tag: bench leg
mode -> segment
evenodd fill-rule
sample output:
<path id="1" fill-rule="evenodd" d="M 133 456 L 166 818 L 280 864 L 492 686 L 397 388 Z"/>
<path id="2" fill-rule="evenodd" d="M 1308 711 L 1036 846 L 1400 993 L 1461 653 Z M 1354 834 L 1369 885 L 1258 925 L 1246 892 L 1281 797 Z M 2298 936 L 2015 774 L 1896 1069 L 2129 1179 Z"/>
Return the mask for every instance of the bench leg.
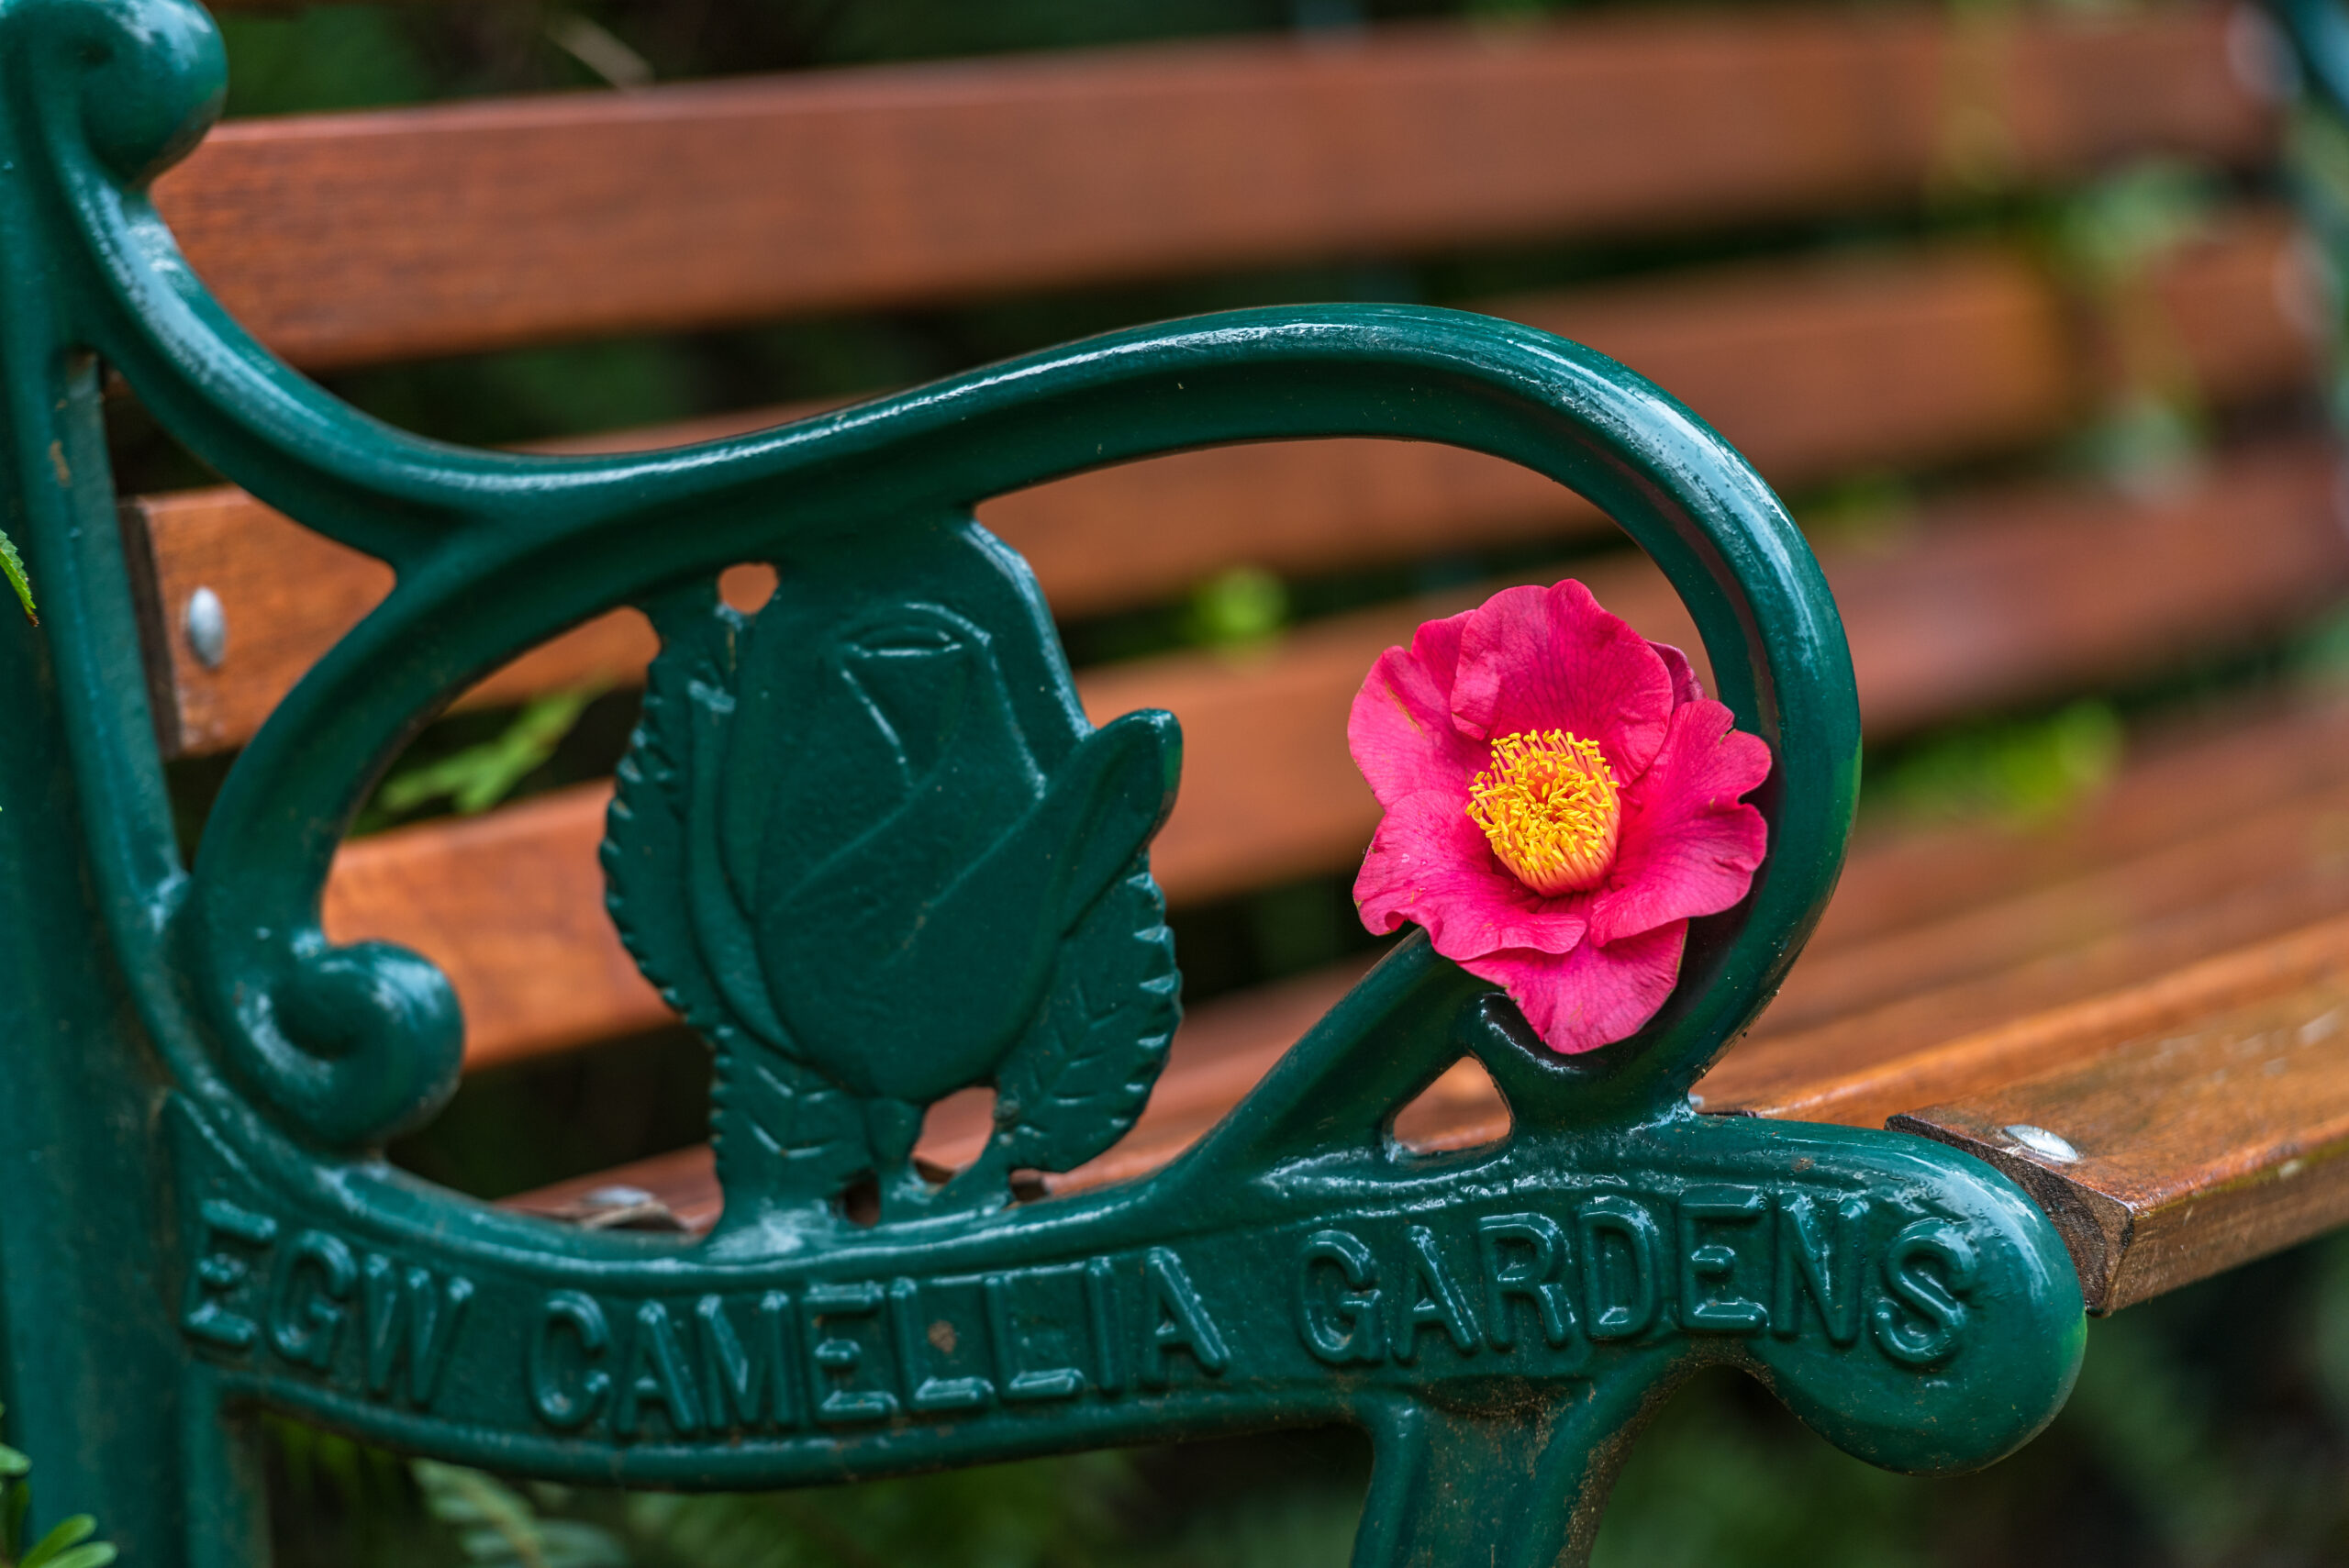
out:
<path id="1" fill-rule="evenodd" d="M 1453 1408 L 1429 1401 L 1399 1399 L 1380 1407 L 1371 1425 L 1375 1461 L 1352 1568 L 1573 1568 L 1587 1562 L 1608 1492 L 1637 1427 L 1667 1397 L 1674 1382 L 1660 1355 L 1653 1375 L 1605 1378 L 1581 1385 L 1580 1395 L 1560 1397 L 1529 1387 L 1521 1407 Z"/>

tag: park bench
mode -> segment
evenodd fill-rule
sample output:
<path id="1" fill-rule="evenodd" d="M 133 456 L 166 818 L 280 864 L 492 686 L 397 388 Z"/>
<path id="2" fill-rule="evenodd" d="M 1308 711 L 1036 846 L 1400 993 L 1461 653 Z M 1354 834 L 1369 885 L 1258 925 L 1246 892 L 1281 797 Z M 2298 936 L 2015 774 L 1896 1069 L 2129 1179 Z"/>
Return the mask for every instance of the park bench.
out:
<path id="1" fill-rule="evenodd" d="M 2317 615 L 2349 591 L 2340 445 L 2315 417 L 2333 338 L 2330 272 L 2276 181 L 2287 64 L 2254 14 L 2199 6 L 2083 17 L 1791 8 L 1186 44 L 222 124 L 155 182 L 152 199 L 205 290 L 264 347 L 305 369 L 1345 257 L 1720 232 L 1828 233 L 1838 215 L 1870 215 L 1881 237 L 1460 305 L 1609 353 L 1687 404 L 1785 493 L 1896 468 L 1983 472 L 1887 528 L 1814 539 L 1842 619 L 1868 741 L 2186 670 Z M 2110 1311 L 2349 1221 L 2349 705 L 2307 695 L 2142 732 L 2090 807 L 2040 822 L 1873 827 L 1773 1003 L 1694 1085 L 1707 1137 L 1783 1138 L 1795 1171 L 1840 1157 L 2003 1173 L 2044 1209 L 2092 1312 Z M 562 612 L 674 585 L 687 556 L 635 584 L 482 578 L 552 637 L 474 684 L 497 640 L 462 594 L 389 643 L 366 620 L 454 503 L 291 395 L 228 416 L 186 347 L 219 327 L 163 257 L 74 239 L 52 203 L 39 239 L 106 277 L 150 277 L 119 319 L 12 259 L 8 326 L 61 308 L 189 444 L 304 518 L 231 487 L 123 497 L 117 547 L 19 524 L 48 626 L 0 633 L 0 671 L 43 690 L 0 782 L 11 888 L 12 1041 L 159 1033 L 122 994 L 226 985 L 302 873 L 229 857 L 340 838 L 342 809 L 405 733 L 295 695 L 275 745 L 263 728 L 313 667 L 342 702 L 428 713 L 442 686 L 474 706 L 643 679 L 659 644 L 644 614 Z M 243 1496 L 200 1394 L 172 1407 L 186 1431 L 64 1430 L 78 1399 L 178 1377 L 192 1336 L 205 1385 L 459 1459 L 651 1482 L 740 1485 L 1119 1440 L 1147 1429 L 1112 1420 L 832 1462 L 696 1449 L 672 1396 L 669 1440 L 590 1453 L 577 1429 L 640 1395 L 591 1365 L 614 1338 L 587 1262 L 548 1309 L 589 1382 L 529 1363 L 546 1442 L 433 1418 L 435 1323 L 489 1320 L 472 1275 L 345 1241 L 229 1193 L 247 1134 L 161 1105 L 195 1048 L 156 1040 L 163 1068 L 124 1069 L 127 1047 L 29 1070 L 5 1158 L 51 1218 L 1 1229 L 11 1407 L 63 1502 L 93 1507 L 156 1562 L 237 1562 L 249 1518 L 193 1517 L 185 1498 Z M 1149 866 L 1176 908 L 1350 868 L 1379 816 L 1346 751 L 1346 708 L 1378 651 L 1508 583 L 1575 576 L 1649 636 L 1688 649 L 1725 694 L 1773 689 L 1779 650 L 1725 643 L 1723 613 L 1616 539 L 1600 509 L 1487 450 L 1366 438 L 1475 427 L 1446 404 L 1434 428 L 1210 447 L 1018 489 L 978 508 L 1066 619 L 1165 603 L 1235 563 L 1299 577 L 1553 543 L 1562 563 L 1304 622 L 1259 648 L 1186 651 L 1077 670 L 1091 719 L 1163 707 L 1182 723 L 1182 789 Z M 454 987 L 468 1072 L 674 1024 L 607 914 L 605 783 L 352 840 L 334 855 L 323 929 L 340 951 L 423 953 Z M 1352 1027 L 1423 949 L 1279 980 L 1190 1007 L 1130 1133 L 1018 1189 L 1073 1202 L 1264 1132 L 1236 1107 L 1330 1016 Z M 29 129 L 59 111 L 38 50 L 92 36 L 91 163 L 128 183 L 165 161 L 196 23 L 164 0 L 49 0 L 1 18 L 18 156 L 76 164 Z M 366 1145 L 430 1100 L 380 1053 L 431 1035 L 416 971 L 370 956 L 273 1005 L 325 1041 L 313 1065 L 230 1058 L 301 1148 Z M 1903 216 L 1978 187 L 2053 192 L 2155 154 L 2219 170 L 2231 195 L 2196 230 L 2098 288 L 2006 239 L 1904 238 Z M 706 1146 L 508 1199 L 507 1215 L 420 1198 L 383 1223 L 518 1253 L 564 1221 L 585 1260 L 655 1270 L 684 1241 L 607 1220 L 710 1231 L 725 1205 Z M 188 885 L 165 845 L 124 850 L 142 885 L 48 822 L 155 820 L 156 760 L 218 755 L 252 743 L 228 833 L 195 871 L 228 914 L 140 948 Z M 2155 488 L 1997 476 L 1997 465 L 2094 417 L 2146 373 L 2190 396 L 2220 438 Z M 1436 1165 L 1497 1146 L 1551 1087 L 1455 1046 L 1419 1080 L 1366 1073 L 1362 1095 L 1408 1090 L 1396 1135 Z M 91 373 L 17 382 L 13 485 L 106 490 Z M 1442 1487 L 1383 1478 L 1362 1551 L 1430 1560 L 1533 1493 Z M 1105 1389 L 1230 1362 L 1172 1251 L 1138 1253 L 1160 1359 L 1087 1370 Z M 21 1307 L 31 1274 L 93 1299 L 161 1301 L 62 1355 Z M 994 1095 L 969 1090 L 930 1109 L 918 1152 L 933 1171 L 973 1168 L 999 1139 Z M 395 1327 L 367 1340 L 373 1420 L 298 1378 L 328 1370 L 346 1300 Z M 580 433 L 568 453 L 641 452 L 754 431 L 807 412 L 764 408 L 654 432 Z M 1831 878 L 1802 813 L 1832 813 L 1832 758 L 1790 774 L 1773 853 Z M 776 584 L 729 501 L 728 599 L 753 609 Z M 1849 1446 L 1900 1464 L 1952 1462 L 1858 1417 L 1842 1428 L 1802 1406 Z M 896 1297 L 818 1283 L 773 1310 L 880 1318 Z M 281 1298 L 307 1278 L 318 1316 L 290 1327 L 238 1305 L 264 1272 Z M 2054 1329 L 1998 1366 L 2059 1385 Z M 1108 1253 L 1066 1266 L 1094 1310 L 1115 1297 Z M 95 17 L 160 17 L 146 62 Z M 2062 1291 L 2040 1281 L 2011 1307 L 2061 1329 Z M 985 1378 L 940 1373 L 938 1408 L 976 1407 Z M 91 1128 L 45 1172 L 33 1129 Z M 1581 1244 L 1631 1235 L 1645 1222 L 1603 1208 Z M 1100 450 L 1142 454 L 1211 438 L 1136 435 Z M 1313 1254 L 1363 1289 L 1341 1230 Z M 645 472 L 646 495 L 688 493 L 685 464 Z M 1345 426 L 1299 414 L 1212 438 Z M 378 691 L 351 674 L 358 650 L 395 668 Z M 554 514 L 517 487 L 505 502 L 533 528 Z M 1796 1124 L 1898 1130 L 1847 1144 Z M 307 442 L 327 478 L 272 466 Z M 24 397 L 54 387 L 60 435 Z M 1253 1420 L 1328 1418 L 1274 1403 Z"/>
<path id="2" fill-rule="evenodd" d="M 1969 106 L 1996 115 L 2020 181 L 2054 185 L 2132 155 L 2167 153 L 2255 170 L 2279 134 L 2243 14 L 2198 9 L 2090 25 L 2034 20 L 1980 42 L 1922 13 L 1627 19 L 1514 35 L 1411 29 L 1317 48 L 1252 42 L 227 125 L 157 192 L 198 272 L 265 343 L 312 365 L 1326 255 L 1562 234 L 1640 234 L 1912 204 L 1943 179 Z M 2339 721 L 2322 706 L 2144 743 L 2105 806 L 2054 828 L 1907 833 L 1863 848 L 1787 990 L 1703 1088 L 1708 1106 L 1873 1125 L 1906 1113 L 2065 1195 L 2057 1216 L 2121 1206 L 2115 1251 L 2077 1231 L 2095 1305 L 2109 1308 L 2307 1234 L 2349 1209 L 2254 1182 L 2243 1198 L 2306 1218 L 2214 1226 L 2204 1262 L 2165 1258 L 2165 1222 L 2210 1191 L 2312 1156 L 2328 1052 L 2292 1054 L 2210 1147 L 2110 1150 L 2063 1099 L 2033 1100 L 2091 1155 L 2062 1169 L 1978 1129 L 2008 1080 L 2208 1019 L 2211 1064 L 2259 1036 L 2217 1020 L 2282 996 L 2327 1017 L 2323 943 L 2243 981 L 2252 949 L 2344 912 Z M 1936 502 L 1901 537 L 1823 554 L 1850 634 L 1871 740 L 2174 667 L 2332 603 L 2349 584 L 2332 442 L 2319 433 L 2243 441 L 2154 499 L 2043 482 Z M 2115 328 L 2015 247 L 1945 241 L 1712 267 L 1480 306 L 1602 349 L 1684 397 L 1787 492 L 1866 471 L 1998 456 L 2093 411 Z M 991 504 L 984 520 L 1028 556 L 1059 614 L 1083 617 L 1164 601 L 1237 562 L 1302 574 L 1527 539 L 1579 543 L 1605 522 L 1525 471 L 1446 447 L 1333 442 L 1227 449 L 1086 476 Z M 410 944 L 449 971 L 466 1006 L 469 1064 L 494 1065 L 673 1018 L 608 927 L 596 858 L 608 792 L 585 788 L 487 816 L 376 835 L 346 849 L 327 895 L 330 932 Z M 1376 817 L 1342 740 L 1345 706 L 1375 653 L 1479 590 L 1314 623 L 1258 661 L 1190 653 L 1079 672 L 1094 716 L 1161 706 L 1185 723 L 1186 783 L 1152 865 L 1177 906 L 1351 864 Z M 223 489 L 132 498 L 127 513 L 150 587 L 146 642 L 165 751 L 197 755 L 241 744 L 299 676 L 390 587 L 390 571 Z M 2215 411 L 2273 405 L 2315 384 L 2327 344 L 2322 265 L 2286 209 L 2249 198 L 2149 266 L 2140 284 L 2180 372 Z M 1195 1011 L 1142 1129 L 1082 1183 L 1148 1168 L 1204 1129 L 1357 975 L 1355 966 Z M 569 634 L 476 689 L 471 702 L 641 677 L 651 632 L 626 611 Z M 1606 556 L 1574 569 L 1651 636 L 1694 641 L 1671 591 L 1635 556 Z M 705 1153 L 579 1183 L 646 1187 L 698 1224 L 715 1211 Z M 191 596 L 208 588 L 223 609 L 229 651 L 207 667 L 184 629 Z M 985 1134 L 982 1104 L 936 1129 L 937 1158 L 959 1165 Z M 1493 1106 L 1475 1095 L 1423 1137 L 1483 1140 Z M 781 418 L 765 408 L 629 443 L 707 439 Z M 2160 1074 L 2132 1069 L 2146 1106 L 2173 1103 Z M 2171 1051 L 2166 1071 L 2191 1084 L 2210 1064 Z"/>

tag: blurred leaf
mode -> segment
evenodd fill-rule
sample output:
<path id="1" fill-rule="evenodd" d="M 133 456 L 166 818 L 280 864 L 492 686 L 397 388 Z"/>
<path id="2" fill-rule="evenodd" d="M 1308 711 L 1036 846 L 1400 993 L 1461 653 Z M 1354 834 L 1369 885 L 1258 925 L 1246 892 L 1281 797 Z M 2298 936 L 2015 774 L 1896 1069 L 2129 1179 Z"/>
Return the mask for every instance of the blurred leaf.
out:
<path id="1" fill-rule="evenodd" d="M 1631 1454 L 1597 1540 L 1594 1568 L 1925 1568 L 1935 1562 L 1923 1516 L 1929 1484 L 1885 1473 L 1838 1451 L 1774 1410 L 1764 1423 L 1745 1413 L 1726 1373 L 1701 1378 L 1675 1396 Z"/>
<path id="2" fill-rule="evenodd" d="M 2092 308 L 2116 363 L 2102 413 L 2084 435 L 2085 453 L 2094 465 L 2133 495 L 2157 495 L 2176 488 L 2190 473 L 2207 443 L 2201 386 L 2168 308 L 2152 284 L 2153 267 L 2170 252 L 2205 230 L 2222 194 L 2211 171 L 2171 159 L 2146 159 L 2081 187 L 2059 206 L 2053 227 L 2052 258 Z"/>
<path id="3" fill-rule="evenodd" d="M 2100 790 L 2118 770 L 2126 739 L 2122 723 L 2109 703 L 2082 700 L 2042 719 L 2007 721 L 1971 728 L 1929 741 L 1866 780 L 1866 802 L 1922 820 L 1994 817 L 2026 826 L 2059 816 Z"/>
<path id="4" fill-rule="evenodd" d="M 527 776 L 547 763 L 597 693 L 574 690 L 541 697 L 526 706 L 498 738 L 419 766 L 396 772 L 385 780 L 377 794 L 376 806 L 394 816 L 403 815 L 433 800 L 446 797 L 459 815 L 480 814 L 506 798 Z"/>
<path id="5" fill-rule="evenodd" d="M 1265 643 L 1287 623 L 1290 606 L 1288 590 L 1280 577 L 1261 568 L 1239 565 L 1202 583 L 1193 593 L 1185 620 L 1186 636 L 1195 644 L 1213 648 L 1249 648 Z"/>
<path id="6" fill-rule="evenodd" d="M 21 1548 L 30 1502 L 28 1486 L 18 1484 L 7 1486 L 5 1510 L 0 1512 L 0 1550 L 12 1554 Z"/>
<path id="7" fill-rule="evenodd" d="M 737 1496 L 635 1495 L 627 1499 L 627 1522 L 647 1568 L 888 1568 L 899 1562 L 919 1562 L 923 1568 L 1077 1568 L 1099 1561 L 1116 1538 L 1112 1505 L 1132 1484 L 1130 1465 L 1120 1453 L 1093 1453 L 852 1485 Z"/>
<path id="8" fill-rule="evenodd" d="M 1192 1513 L 1170 1542 L 1142 1550 L 1129 1560 L 1133 1568 L 1345 1568 L 1351 1560 L 1363 1499 L 1356 1494 L 1321 1490 L 1296 1490 L 1247 1500 L 1224 1508 Z"/>
<path id="9" fill-rule="evenodd" d="M 0 577 L 15 591 L 28 617 L 37 625 L 38 618 L 31 585 L 21 558 L 16 547 L 4 531 L 0 533 Z"/>
<path id="10" fill-rule="evenodd" d="M 96 1529 L 95 1520 L 87 1514 L 72 1516 L 58 1524 L 21 1558 L 18 1568 L 96 1568 L 114 1560 L 116 1554 L 114 1547 L 102 1541 L 82 1545 Z"/>
<path id="11" fill-rule="evenodd" d="M 340 374 L 331 383 L 333 390 L 388 422 L 428 436 L 475 445 L 507 444 L 660 424 L 707 411 L 699 384 L 706 372 L 687 345 L 672 339 L 627 339 L 514 349 L 447 360 L 377 365 Z M 747 390 L 743 402 L 777 395 L 761 386 Z"/>
<path id="12" fill-rule="evenodd" d="M 576 12 L 562 12 L 548 17 L 543 28 L 549 39 L 615 88 L 633 89 L 651 84 L 656 76 L 653 68 L 642 56 L 597 22 Z"/>
<path id="13" fill-rule="evenodd" d="M 2248 1540 L 2246 1528 L 2255 1515 L 2252 1477 L 2237 1473 L 2213 1434 L 2205 1404 L 2178 1374 L 2177 1365 L 2143 1321 L 2123 1316 L 2099 1323 L 2072 1399 L 2072 1418 L 2090 1429 L 2099 1455 L 2186 1564 L 2219 1563 Z"/>
<path id="14" fill-rule="evenodd" d="M 231 64 L 226 113 L 236 116 L 374 107 L 435 96 L 433 74 L 398 11 L 373 6 L 309 6 L 288 15 L 228 14 L 219 21 Z"/>
<path id="15" fill-rule="evenodd" d="M 2349 685 L 2349 606 L 2344 606 L 2328 617 L 2301 637 L 2295 648 L 2291 662 L 2301 679 L 2321 686 Z"/>
<path id="16" fill-rule="evenodd" d="M 1795 511 L 1804 531 L 1819 543 L 1831 541 L 1839 548 L 1862 550 L 1888 550 L 1915 531 L 1917 506 L 1916 488 L 1906 476 L 1889 470 L 1871 470 L 1854 474 L 1809 496 Z"/>
<path id="17" fill-rule="evenodd" d="M 2054 236 L 2062 259 L 2096 280 L 2110 281 L 2137 276 L 2170 250 L 2204 229 L 2221 195 L 2214 173 L 2196 165 L 2168 159 L 2145 159 L 2079 188 L 2060 208 Z"/>
<path id="18" fill-rule="evenodd" d="M 2201 423 L 2187 402 L 2142 386 L 2122 393 L 2086 432 L 2082 445 L 2090 464 L 2129 495 L 2149 500 L 2180 492 L 2189 484 L 2201 462 L 2207 444 Z"/>

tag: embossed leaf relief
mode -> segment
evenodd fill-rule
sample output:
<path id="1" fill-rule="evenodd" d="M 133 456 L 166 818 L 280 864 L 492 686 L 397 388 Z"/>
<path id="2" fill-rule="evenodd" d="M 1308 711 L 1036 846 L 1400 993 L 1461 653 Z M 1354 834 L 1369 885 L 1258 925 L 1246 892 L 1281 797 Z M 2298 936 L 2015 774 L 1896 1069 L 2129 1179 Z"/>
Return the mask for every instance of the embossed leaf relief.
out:
<path id="1" fill-rule="evenodd" d="M 877 1179 L 885 1215 L 1002 1203 L 1014 1168 L 1069 1169 L 1115 1142 L 1144 1104 L 1180 1013 L 1172 943 L 1142 853 L 1171 804 L 1180 743 L 1171 715 L 1130 714 L 1097 731 L 1085 723 L 1025 566 L 970 522 L 907 531 L 903 544 L 782 563 L 775 596 L 753 617 L 740 615 L 703 584 L 647 605 L 664 644 L 650 675 L 643 718 L 623 766 L 604 851 L 613 917 L 646 973 L 718 1053 L 713 1126 L 729 1224 L 828 1203 L 860 1177 Z M 909 1160 L 927 1105 L 964 1087 L 998 1086 L 997 1129 L 985 1156 L 959 1180 L 933 1193 Z"/>

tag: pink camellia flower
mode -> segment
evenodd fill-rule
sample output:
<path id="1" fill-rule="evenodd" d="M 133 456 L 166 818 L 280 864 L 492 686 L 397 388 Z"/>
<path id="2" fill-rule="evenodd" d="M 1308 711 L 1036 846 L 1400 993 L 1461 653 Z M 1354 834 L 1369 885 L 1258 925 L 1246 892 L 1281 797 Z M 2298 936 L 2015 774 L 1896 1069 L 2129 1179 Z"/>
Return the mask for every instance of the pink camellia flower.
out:
<path id="1" fill-rule="evenodd" d="M 1365 679 L 1348 722 L 1352 754 L 1386 812 L 1354 886 L 1364 923 L 1383 934 L 1409 920 L 1426 928 L 1436 951 L 1505 988 L 1553 1051 L 1575 1053 L 1630 1037 L 1658 1011 L 1675 983 L 1689 917 L 1727 910 L 1745 895 L 1765 847 L 1762 815 L 1739 798 L 1766 778 L 1772 759 L 1761 739 L 1733 730 L 1729 708 L 1706 697 L 1680 651 L 1645 639 L 1571 579 L 1549 588 L 1511 587 L 1474 610 L 1420 626 L 1409 649 L 1388 648 Z"/>

